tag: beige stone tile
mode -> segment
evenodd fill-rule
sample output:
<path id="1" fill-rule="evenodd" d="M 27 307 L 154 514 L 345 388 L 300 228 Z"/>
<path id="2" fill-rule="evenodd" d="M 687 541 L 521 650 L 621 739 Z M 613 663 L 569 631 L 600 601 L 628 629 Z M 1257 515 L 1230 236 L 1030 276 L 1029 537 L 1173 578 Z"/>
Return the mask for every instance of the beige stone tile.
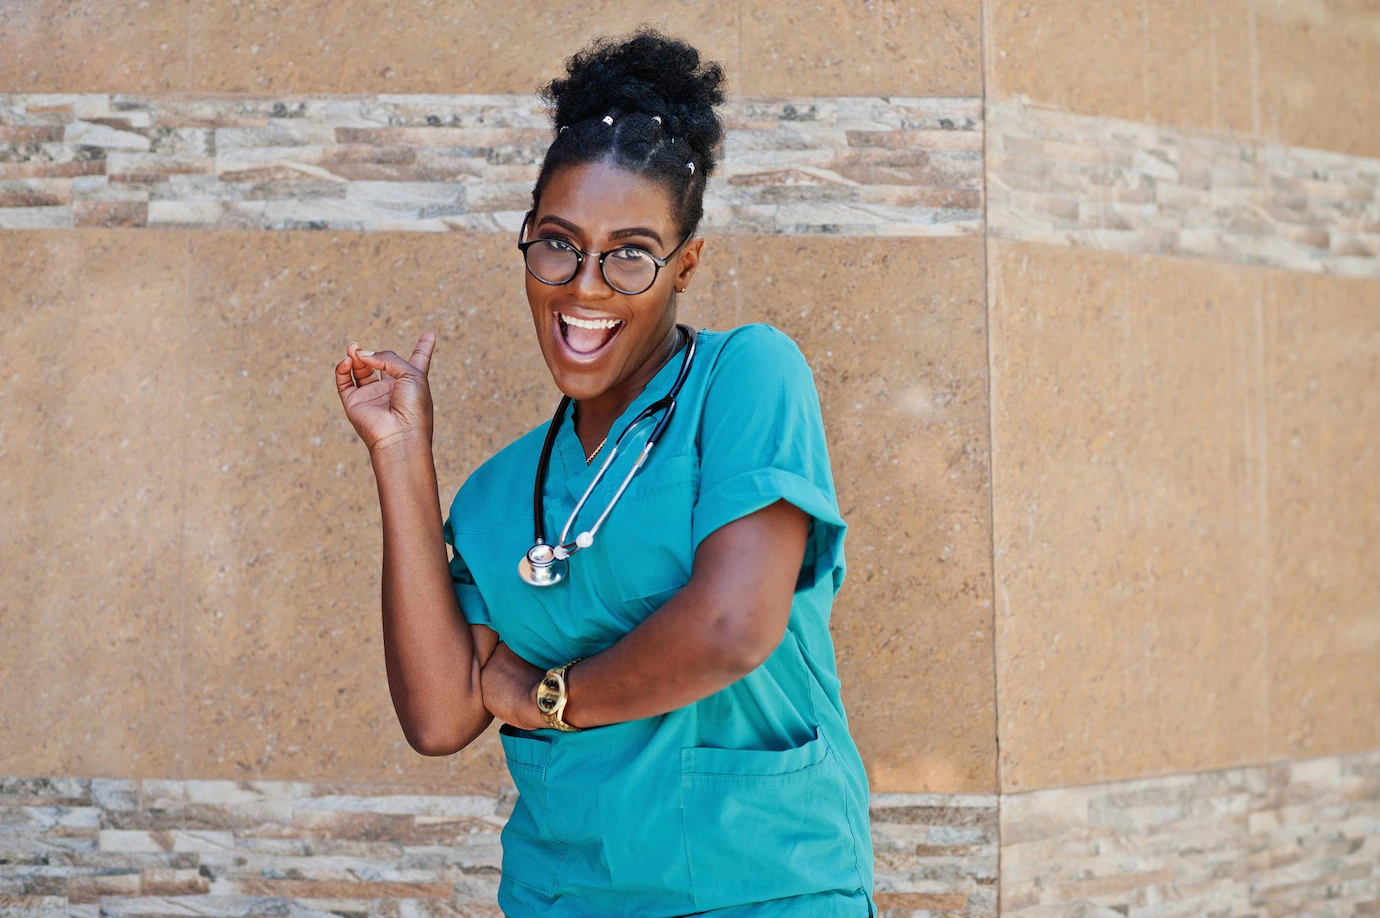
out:
<path id="1" fill-rule="evenodd" d="M 982 93 L 980 10 L 979 0 L 942 0 L 926 3 L 883 0 L 862 4 L 843 0 L 806 4 L 757 2 L 742 5 L 742 87 L 748 95 L 779 94 L 943 96 L 978 96 Z"/>
<path id="2" fill-rule="evenodd" d="M 991 98 L 1003 99 L 1024 96 L 1038 103 L 1081 112 L 1143 121 L 1149 110 L 1148 98 L 1145 15 L 1140 0 L 991 0 L 987 5 L 987 92 Z"/>
<path id="3" fill-rule="evenodd" d="M 532 329 L 504 235 L 280 233 L 219 232 L 193 235 L 193 297 L 189 349 L 193 369 L 189 402 L 196 419 L 188 438 L 187 670 L 188 746 L 203 752 L 202 776 L 283 778 L 309 774 L 325 779 L 426 781 L 447 779 L 448 761 L 418 756 L 406 743 L 389 698 L 382 653 L 378 599 L 382 545 L 377 490 L 366 450 L 343 413 L 333 381 L 333 367 L 350 341 L 407 355 L 425 327 L 438 331 L 430 378 L 437 420 L 434 440 L 441 492 L 452 496 L 460 475 L 535 422 L 544 403 L 543 366 L 524 346 Z M 504 764 L 495 736 L 461 751 L 456 774 L 472 781 L 501 779 Z M 493 411 L 502 381 L 505 411 Z"/>
<path id="4" fill-rule="evenodd" d="M 1252 116 L 1255 91 L 1251 42 L 1251 0 L 1157 0 L 1145 3 L 1146 60 L 1148 88 L 1147 119 L 1156 123 L 1250 136 L 1258 132 Z"/>
<path id="5" fill-rule="evenodd" d="M 1265 298 L 1266 363 L 1269 386 L 1269 506 L 1272 571 L 1268 650 L 1271 759 L 1356 752 L 1380 747 L 1380 570 L 1375 549 L 1380 540 L 1380 440 L 1380 312 L 1380 281 L 1303 275 L 1278 271 L 1269 273 Z"/>
<path id="6" fill-rule="evenodd" d="M 1251 43 L 1251 0 L 1216 0 L 1212 4 L 1191 0 L 1114 0 L 1034 2 L 1027 0 L 994 0 L 989 9 L 989 90 L 996 99 L 1019 97 L 1071 111 L 1177 126 L 1249 135 L 1255 132 L 1254 103 L 1256 90 Z"/>
<path id="7" fill-rule="evenodd" d="M 1022 243 L 993 242 L 991 272 L 994 536 L 1002 789 L 1006 792 L 1259 762 L 1265 753 L 1264 660 L 1265 585 L 1262 399 L 1258 320 L 1259 274 L 1249 268 Z"/>
<path id="8" fill-rule="evenodd" d="M 530 0 L 506 3 L 501 9 L 479 0 L 440 4 L 413 2 L 381 4 L 361 0 L 298 2 L 260 0 L 253 4 L 198 4 L 193 20 L 194 86 L 204 90 L 256 92 L 535 93 L 540 83 L 564 73 L 564 61 L 596 36 L 623 33 L 645 20 L 689 41 L 708 59 L 720 61 L 727 68 L 731 92 L 737 92 L 739 54 L 737 8 L 731 4 L 701 4 L 683 0 L 676 2 L 637 3 L 621 0 L 575 4 Z"/>
<path id="9" fill-rule="evenodd" d="M 146 0 L 140 3 L 85 3 L 68 0 L 23 0 L 0 5 L 0 92 L 85 92 L 138 93 L 189 89 L 190 62 L 189 27 L 193 0 Z"/>
<path id="10" fill-rule="evenodd" d="M 0 249 L 1 352 L 6 360 L 0 379 L 0 521 L 0 572 L 0 685 L 4 686 L 4 711 L 0 715 L 0 772 L 10 775 L 143 776 L 179 774 L 183 766 L 180 636 L 182 616 L 183 416 L 187 368 L 184 350 L 185 245 L 176 233 L 7 231 Z"/>
<path id="11" fill-rule="evenodd" d="M 850 527 L 845 546 L 848 571 L 831 618 L 844 702 L 875 791 L 993 792 L 995 784 L 985 338 L 982 247 L 980 239 L 874 239 L 753 237 L 742 239 L 743 322 L 767 321 L 793 336 L 810 362 L 820 392 L 840 508 Z"/>
<path id="12" fill-rule="evenodd" d="M 1380 13 L 1371 0 L 1257 0 L 1257 32 L 1259 49 L 1262 129 L 1265 136 L 1289 144 L 1375 157 L 1380 155 Z"/>

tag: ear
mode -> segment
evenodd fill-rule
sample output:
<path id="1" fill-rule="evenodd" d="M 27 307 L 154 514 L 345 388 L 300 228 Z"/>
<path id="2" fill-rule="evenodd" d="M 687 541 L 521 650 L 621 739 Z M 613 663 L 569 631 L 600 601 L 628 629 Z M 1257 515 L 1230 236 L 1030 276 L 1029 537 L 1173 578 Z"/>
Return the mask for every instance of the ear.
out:
<path id="1" fill-rule="evenodd" d="M 699 262 L 704 242 L 704 238 L 697 236 L 685 244 L 679 257 L 674 286 L 678 289 L 686 288 Z"/>

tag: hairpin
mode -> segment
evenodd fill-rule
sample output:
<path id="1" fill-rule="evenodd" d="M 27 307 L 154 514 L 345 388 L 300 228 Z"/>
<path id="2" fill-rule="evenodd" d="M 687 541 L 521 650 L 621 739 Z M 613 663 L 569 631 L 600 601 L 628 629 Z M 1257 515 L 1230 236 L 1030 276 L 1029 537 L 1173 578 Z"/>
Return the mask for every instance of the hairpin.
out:
<path id="1" fill-rule="evenodd" d="M 606 114 L 603 119 L 603 123 L 609 125 L 613 125 L 613 119 L 612 115 Z"/>
<path id="2" fill-rule="evenodd" d="M 570 125 L 562 125 L 559 129 L 558 133 L 562 133 L 568 129 Z"/>
<path id="3" fill-rule="evenodd" d="M 662 118 L 658 115 L 652 115 L 653 120 L 655 120 L 658 124 L 662 124 Z"/>
<path id="4" fill-rule="evenodd" d="M 686 161 L 686 165 L 689 170 L 692 175 L 694 171 L 694 165 L 693 161 Z"/>

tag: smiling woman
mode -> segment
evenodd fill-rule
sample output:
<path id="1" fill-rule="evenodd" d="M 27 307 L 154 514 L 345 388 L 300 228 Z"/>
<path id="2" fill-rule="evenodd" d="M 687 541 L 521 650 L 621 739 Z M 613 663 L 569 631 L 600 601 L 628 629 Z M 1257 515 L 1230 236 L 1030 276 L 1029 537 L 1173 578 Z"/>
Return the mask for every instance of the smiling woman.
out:
<path id="1" fill-rule="evenodd" d="M 562 399 L 555 415 L 494 454 L 463 483 L 438 528 L 427 372 L 435 339 L 426 331 L 410 360 L 352 349 L 335 376 L 348 415 L 370 447 L 384 509 L 384 627 L 390 686 L 400 721 L 414 747 L 426 754 L 450 754 L 472 742 L 493 719 L 519 797 L 504 828 L 499 904 L 508 917 L 618 915 L 765 918 L 875 915 L 867 777 L 841 702 L 828 618 L 844 577 L 843 535 L 814 376 L 796 343 L 769 324 L 698 330 L 676 322 L 676 296 L 690 284 L 707 246 L 697 235 L 705 184 L 717 165 L 724 72 L 689 45 L 644 27 L 624 38 L 602 38 L 568 60 L 566 76 L 542 87 L 554 113 L 553 136 L 516 242 L 537 343 Z M 562 521 L 579 536 L 544 543 Z M 534 575 L 546 562 L 561 564 L 558 578 Z"/>
<path id="2" fill-rule="evenodd" d="M 544 358 L 558 387 L 576 401 L 576 428 L 583 443 L 598 443 L 622 408 L 676 348 L 674 295 L 690 283 L 705 243 L 679 227 L 662 183 L 606 159 L 569 163 L 538 185 L 543 190 L 519 231 L 522 238 L 531 224 L 534 236 L 518 242 L 525 255 L 527 296 Z M 670 247 L 662 239 L 679 240 Z"/>

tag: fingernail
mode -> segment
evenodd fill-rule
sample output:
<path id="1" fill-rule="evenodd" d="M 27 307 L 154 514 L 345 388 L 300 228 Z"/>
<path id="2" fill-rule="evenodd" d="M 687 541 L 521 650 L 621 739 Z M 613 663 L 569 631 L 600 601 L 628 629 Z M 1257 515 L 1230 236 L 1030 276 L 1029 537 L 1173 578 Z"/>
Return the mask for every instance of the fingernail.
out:
<path id="1" fill-rule="evenodd" d="M 358 343 L 355 341 L 351 341 L 347 347 L 347 350 L 358 347 Z"/>
<path id="2" fill-rule="evenodd" d="M 357 353 L 364 356 L 373 356 L 374 352 L 371 350 L 358 350 Z"/>

